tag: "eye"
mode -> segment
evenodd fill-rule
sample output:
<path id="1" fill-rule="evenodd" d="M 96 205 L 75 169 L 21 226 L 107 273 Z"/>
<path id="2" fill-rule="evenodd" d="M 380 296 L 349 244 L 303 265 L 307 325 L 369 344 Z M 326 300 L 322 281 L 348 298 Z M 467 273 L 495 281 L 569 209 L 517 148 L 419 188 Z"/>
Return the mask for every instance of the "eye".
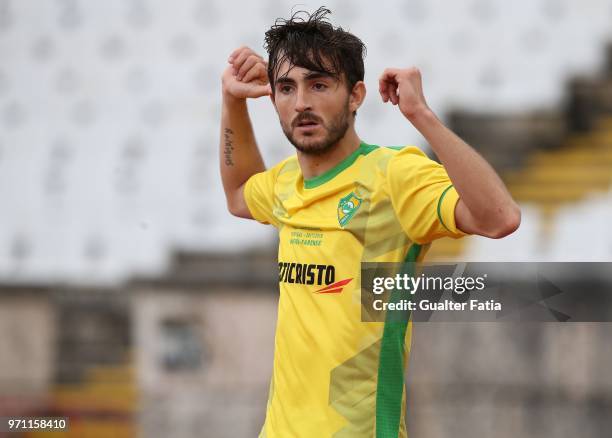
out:
<path id="1" fill-rule="evenodd" d="M 327 85 L 323 83 L 315 83 L 313 86 L 316 90 L 321 91 L 326 89 L 327 87 Z"/>
<path id="2" fill-rule="evenodd" d="M 291 92 L 292 87 L 289 85 L 281 85 L 279 89 L 280 92 L 284 94 Z"/>

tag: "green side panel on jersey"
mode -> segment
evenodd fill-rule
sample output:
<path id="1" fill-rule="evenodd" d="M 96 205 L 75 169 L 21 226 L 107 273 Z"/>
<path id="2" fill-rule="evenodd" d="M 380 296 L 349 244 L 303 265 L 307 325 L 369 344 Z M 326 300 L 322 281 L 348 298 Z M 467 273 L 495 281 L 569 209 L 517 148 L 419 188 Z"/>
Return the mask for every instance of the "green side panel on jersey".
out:
<path id="1" fill-rule="evenodd" d="M 384 327 L 379 360 L 376 405 L 376 438 L 397 438 L 402 414 L 402 401 L 404 386 L 404 375 L 405 337 L 408 324 L 408 318 L 404 321 L 392 321 L 388 312 Z M 421 245 L 413 244 L 410 248 L 404 262 L 409 263 L 416 262 L 421 250 Z M 397 302 L 401 297 L 401 291 L 396 290 L 391 293 L 390 302 Z M 414 276 L 414 263 L 403 272 Z"/>

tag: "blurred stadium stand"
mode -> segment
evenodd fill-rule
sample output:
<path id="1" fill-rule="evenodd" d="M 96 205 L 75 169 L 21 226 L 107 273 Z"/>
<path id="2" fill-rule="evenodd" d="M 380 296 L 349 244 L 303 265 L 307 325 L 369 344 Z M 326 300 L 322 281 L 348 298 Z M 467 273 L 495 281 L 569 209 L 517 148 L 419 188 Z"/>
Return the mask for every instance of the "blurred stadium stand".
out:
<path id="1" fill-rule="evenodd" d="M 71 415 L 71 433 L 39 435 L 70 437 L 253 437 L 261 426 L 271 368 L 276 306 L 274 231 L 268 227 L 230 217 L 226 210 L 217 168 L 220 75 L 230 50 L 245 43 L 261 51 L 263 33 L 277 16 L 288 16 L 293 5 L 275 0 L 246 3 L 195 0 L 182 4 L 160 0 L 44 1 L 0 0 L 0 141 L 0 391 L 0 415 Z M 359 131 L 364 140 L 384 144 L 427 144 L 393 107 L 382 105 L 375 95 L 377 77 L 385 67 L 419 65 L 430 105 L 499 169 L 524 211 L 520 231 L 500 241 L 477 238 L 439 241 L 431 247 L 429 260 L 548 261 L 612 261 L 612 48 L 612 0 L 536 0 L 392 1 L 388 10 L 363 2 L 329 1 L 333 21 L 363 38 L 368 48 L 365 79 L 370 94 L 359 114 Z M 417 326 L 409 376 L 410 393 L 409 420 L 412 436 L 525 436 L 609 436 L 612 389 L 607 371 L 612 363 L 608 324 L 479 325 Z M 292 153 L 268 101 L 256 101 L 250 107 L 260 145 L 268 165 Z M 312 10 L 320 5 L 305 1 L 303 8 Z"/>
<path id="2" fill-rule="evenodd" d="M 612 219 L 610 198 L 612 191 L 612 44 L 607 49 L 607 56 L 604 70 L 596 75 L 578 77 L 568 83 L 566 104 L 560 109 L 517 116 L 455 111 L 450 118 L 453 129 L 483 154 L 501 174 L 514 198 L 519 202 L 523 210 L 523 222 L 518 232 L 503 241 L 492 241 L 471 237 L 459 240 L 444 239 L 434 245 L 429 260 L 487 260 L 510 261 L 612 261 L 612 233 L 606 225 Z"/>

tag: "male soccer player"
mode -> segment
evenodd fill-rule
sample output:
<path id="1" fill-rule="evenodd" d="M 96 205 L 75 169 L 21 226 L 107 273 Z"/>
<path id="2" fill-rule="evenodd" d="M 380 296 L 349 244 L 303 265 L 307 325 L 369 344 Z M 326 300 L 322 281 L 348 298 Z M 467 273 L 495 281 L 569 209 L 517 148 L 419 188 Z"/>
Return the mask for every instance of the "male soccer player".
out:
<path id="1" fill-rule="evenodd" d="M 406 437 L 404 372 L 410 346 L 411 326 L 406 323 L 369 323 L 360 321 L 360 262 L 421 261 L 432 240 L 445 236 L 460 237 L 470 233 L 498 239 L 513 232 L 520 224 L 520 211 L 497 174 L 480 155 L 442 124 L 425 102 L 418 69 L 387 68 L 379 78 L 379 92 L 383 102 L 391 102 L 423 135 L 443 164 L 432 161 L 416 147 L 392 148 L 367 143 L 358 136 L 355 127 L 356 114 L 365 97 L 363 43 L 354 35 L 331 25 L 326 17 L 330 10 L 321 8 L 311 15 L 294 14 L 289 20 L 278 20 L 265 34 L 268 62 L 245 46 L 234 51 L 222 76 L 223 101 L 220 149 L 221 174 L 229 210 L 233 215 L 277 226 L 280 240 L 278 255 L 280 291 L 273 371 L 265 421 L 259 437 L 276 438 Z M 258 149 L 247 110 L 246 99 L 270 95 L 284 133 L 296 149 L 296 154 L 266 170 Z"/>

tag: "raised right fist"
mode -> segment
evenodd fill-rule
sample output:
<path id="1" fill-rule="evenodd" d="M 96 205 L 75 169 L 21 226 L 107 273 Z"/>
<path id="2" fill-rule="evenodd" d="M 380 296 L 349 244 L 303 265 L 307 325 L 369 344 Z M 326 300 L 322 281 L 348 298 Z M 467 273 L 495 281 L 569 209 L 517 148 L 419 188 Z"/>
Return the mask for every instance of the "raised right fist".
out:
<path id="1" fill-rule="evenodd" d="M 228 61 L 230 65 L 226 68 L 222 76 L 222 89 L 223 93 L 238 98 L 255 98 L 271 94 L 271 90 L 268 79 L 267 72 L 267 63 L 250 48 L 243 46 L 233 51 L 229 57 Z"/>

